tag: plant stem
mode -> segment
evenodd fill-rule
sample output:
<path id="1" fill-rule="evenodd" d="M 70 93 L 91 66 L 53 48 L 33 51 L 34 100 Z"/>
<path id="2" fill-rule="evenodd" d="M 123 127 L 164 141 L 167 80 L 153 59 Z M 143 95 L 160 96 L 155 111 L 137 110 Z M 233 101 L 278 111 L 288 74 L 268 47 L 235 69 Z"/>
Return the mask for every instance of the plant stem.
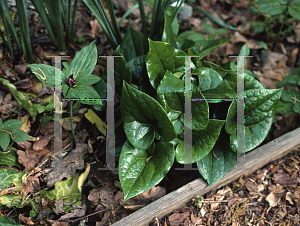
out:
<path id="1" fill-rule="evenodd" d="M 147 49 L 148 45 L 148 40 L 147 42 L 148 37 L 147 26 L 146 22 L 146 18 L 144 8 L 143 0 L 138 0 L 138 3 L 140 14 L 142 25 L 143 34 L 144 38 L 144 43 L 143 54 L 147 53 L 148 51 Z"/>
<path id="2" fill-rule="evenodd" d="M 286 7 L 285 13 L 285 17 L 280 27 L 280 29 L 278 33 L 277 34 L 275 43 L 272 50 L 273 52 L 277 44 L 280 34 L 282 31 L 283 27 L 286 22 L 288 13 L 288 7 Z"/>
<path id="3" fill-rule="evenodd" d="M 70 110 L 70 119 L 71 127 L 73 142 L 73 148 L 75 148 L 75 133 L 73 123 L 73 101 L 70 101 L 70 106 L 69 104 Z"/>

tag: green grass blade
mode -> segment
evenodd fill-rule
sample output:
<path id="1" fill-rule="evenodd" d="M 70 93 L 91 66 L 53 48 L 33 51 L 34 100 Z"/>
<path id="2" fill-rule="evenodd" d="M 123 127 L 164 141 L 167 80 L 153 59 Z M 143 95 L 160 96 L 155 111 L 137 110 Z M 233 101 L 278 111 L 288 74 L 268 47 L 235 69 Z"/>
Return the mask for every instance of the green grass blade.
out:
<path id="1" fill-rule="evenodd" d="M 4 11 L 2 5 L 2 0 L 0 0 L 0 14 L 2 19 L 6 34 L 7 40 L 8 49 L 9 49 L 13 62 L 14 60 L 14 55 L 12 46 L 10 38 L 10 33 L 9 31 L 7 19 L 6 19 Z M 6 43 L 2 30 L 1 32 L 1 36 L 3 40 L 4 43 Z M 21 52 L 21 49 L 20 50 Z"/>
<path id="2" fill-rule="evenodd" d="M 67 50 L 65 40 L 64 30 L 63 17 L 63 11 L 62 2 L 59 0 L 44 0 L 45 2 L 46 7 L 49 13 L 49 17 L 52 25 L 53 25 L 53 29 L 57 37 L 59 43 L 63 51 L 65 51 Z"/>
<path id="3" fill-rule="evenodd" d="M 43 1 L 39 0 L 31 0 L 32 3 L 35 8 L 36 12 L 38 12 L 39 15 L 42 20 L 44 25 L 47 30 L 52 41 L 55 47 L 56 46 L 57 48 L 58 44 L 58 43 L 53 30 L 49 19 L 47 14 L 45 10 L 45 5 L 44 7 Z"/>
<path id="4" fill-rule="evenodd" d="M 107 5 L 109 12 L 111 20 L 111 22 L 115 32 L 116 38 L 119 44 L 120 42 L 121 44 L 122 39 L 121 34 L 119 28 L 117 24 L 116 16 L 115 14 L 113 5 L 112 0 L 106 0 Z"/>
<path id="5" fill-rule="evenodd" d="M 154 2 L 152 12 L 152 16 L 150 30 L 150 39 L 153 39 L 154 37 L 154 35 L 156 27 L 156 22 L 158 19 L 158 15 L 160 8 L 161 4 L 161 0 L 154 0 Z"/>
<path id="6" fill-rule="evenodd" d="M 175 10 L 172 15 L 172 19 L 171 22 L 173 22 L 173 21 L 178 14 L 180 9 L 181 9 L 182 4 L 186 1 L 184 0 L 181 0 L 177 1 L 177 3 L 175 7 Z"/>
<path id="7" fill-rule="evenodd" d="M 126 11 L 124 15 L 123 15 L 118 23 L 118 27 L 119 29 L 122 24 L 125 18 L 129 15 L 136 9 L 140 6 L 137 4 L 135 4 L 135 5 Z M 143 5 L 144 4 L 148 1 L 144 1 Z"/>
<path id="8" fill-rule="evenodd" d="M 99 0 L 94 0 L 94 1 L 99 12 L 105 25 L 107 29 L 110 34 L 111 37 L 116 40 L 117 43 L 120 44 L 117 40 L 115 31 L 114 30 L 112 26 L 104 9 L 102 2 Z"/>
<path id="9" fill-rule="evenodd" d="M 105 13 L 104 9 L 101 3 L 97 2 L 97 0 L 94 1 L 90 0 L 83 0 L 83 1 L 95 16 L 99 23 L 99 24 L 106 35 L 109 42 L 115 50 L 115 48 L 121 43 L 118 43 L 113 32 L 111 28 L 111 24 L 109 22 L 108 18 Z M 97 4 L 97 8 L 96 6 Z"/>
<path id="10" fill-rule="evenodd" d="M 7 1 L 3 0 L 5 1 L 2 1 L 4 9 L 4 13 L 6 14 L 7 21 L 9 26 L 8 26 L 10 30 L 9 29 L 7 35 L 11 34 L 14 41 L 17 45 L 17 47 L 21 52 L 22 50 L 22 48 L 18 38 L 17 32 L 11 17 L 7 2 Z"/>
<path id="11" fill-rule="evenodd" d="M 23 48 L 26 61 L 30 63 L 33 63 L 33 56 L 32 52 L 31 41 L 29 31 L 28 20 L 27 16 L 26 5 L 25 0 L 16 0 L 17 12 L 19 19 L 19 23 L 22 41 L 23 41 L 22 46 Z"/>
<path id="12" fill-rule="evenodd" d="M 212 20 L 216 23 L 221 26 L 229 29 L 235 31 L 239 31 L 238 29 L 230 25 L 228 25 L 223 21 L 220 19 L 215 17 L 211 14 L 200 8 L 195 6 L 192 4 L 187 2 L 186 4 L 190 6 L 200 12 L 207 16 L 208 18 Z"/>

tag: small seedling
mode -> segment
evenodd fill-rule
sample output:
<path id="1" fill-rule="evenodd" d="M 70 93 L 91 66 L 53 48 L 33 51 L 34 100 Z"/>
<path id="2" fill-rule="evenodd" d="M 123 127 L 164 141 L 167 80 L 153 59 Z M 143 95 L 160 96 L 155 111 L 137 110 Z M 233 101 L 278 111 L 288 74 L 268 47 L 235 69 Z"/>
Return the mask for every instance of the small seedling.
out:
<path id="1" fill-rule="evenodd" d="M 0 145 L 4 152 L 6 150 L 10 142 L 10 140 L 12 140 L 16 142 L 21 142 L 26 140 L 30 138 L 30 137 L 27 133 L 22 130 L 18 129 L 22 126 L 23 122 L 19 120 L 14 119 L 8 120 L 4 124 L 0 118 Z"/>
<path id="2" fill-rule="evenodd" d="M 198 208 L 201 208 L 202 207 L 202 203 L 203 197 L 201 195 L 197 195 L 197 198 L 194 203 Z"/>

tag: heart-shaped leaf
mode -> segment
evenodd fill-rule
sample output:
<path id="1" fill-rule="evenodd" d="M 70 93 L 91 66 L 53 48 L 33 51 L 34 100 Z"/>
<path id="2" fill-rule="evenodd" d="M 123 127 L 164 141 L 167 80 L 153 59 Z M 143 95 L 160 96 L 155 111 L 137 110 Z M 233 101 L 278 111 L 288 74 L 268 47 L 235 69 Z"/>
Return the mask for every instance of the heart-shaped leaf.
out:
<path id="1" fill-rule="evenodd" d="M 124 195 L 124 201 L 144 192 L 149 190 L 160 182 L 164 178 L 166 174 L 170 169 L 173 164 L 175 156 L 174 148 L 171 143 L 167 143 L 160 141 L 155 144 L 155 146 L 153 142 L 148 150 L 143 150 L 133 147 L 128 140 L 127 140 L 123 146 L 120 157 L 119 162 L 119 169 L 120 167 L 119 176 Z"/>
<path id="2" fill-rule="evenodd" d="M 165 141 L 169 141 L 175 138 L 176 136 L 175 130 L 173 126 L 166 113 L 160 104 L 154 99 L 148 95 L 134 88 L 128 84 L 124 80 L 123 86 L 121 102 L 121 113 L 123 121 L 124 130 L 127 138 L 134 147 L 145 150 L 150 146 L 154 139 L 156 131 L 161 137 Z"/>
<path id="3" fill-rule="evenodd" d="M 248 152 L 256 147 L 261 144 L 268 134 L 271 127 L 276 110 L 276 107 L 282 93 L 282 89 L 253 89 L 251 90 L 247 90 L 244 92 L 245 98 L 244 121 L 245 119 L 245 148 L 244 152 Z M 228 117 L 226 121 L 227 126 L 225 128 L 227 132 L 231 133 L 230 142 L 231 147 L 234 152 L 237 148 L 237 143 L 236 132 L 233 132 L 233 127 L 236 122 L 236 117 L 233 116 L 236 115 L 236 104 L 232 103 L 232 107 L 229 108 Z"/>
<path id="4" fill-rule="evenodd" d="M 207 127 L 203 130 L 195 131 L 194 129 L 192 132 L 192 162 L 185 162 L 184 159 L 184 153 L 185 155 L 184 146 L 184 141 L 181 141 L 178 145 L 176 149 L 176 161 L 182 164 L 188 164 L 196 162 L 202 159 L 203 158 L 211 151 L 215 144 L 220 134 L 222 127 L 225 122 L 224 120 L 210 119 Z"/>

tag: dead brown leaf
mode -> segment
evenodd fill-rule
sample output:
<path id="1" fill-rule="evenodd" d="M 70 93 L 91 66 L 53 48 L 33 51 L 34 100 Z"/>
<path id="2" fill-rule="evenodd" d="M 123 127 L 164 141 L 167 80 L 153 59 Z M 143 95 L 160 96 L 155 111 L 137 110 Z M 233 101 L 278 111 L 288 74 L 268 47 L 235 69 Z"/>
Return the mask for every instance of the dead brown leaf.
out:
<path id="1" fill-rule="evenodd" d="M 184 220 L 186 218 L 189 216 L 189 213 L 175 213 L 170 216 L 168 218 L 171 226 L 177 226 L 181 224 Z"/>
<path id="2" fill-rule="evenodd" d="M 21 194 L 25 194 L 26 195 L 30 193 L 34 193 L 39 191 L 40 189 L 40 182 L 38 178 L 30 177 L 28 177 L 25 183 L 24 184 L 24 185 L 20 192 Z"/>
<path id="3" fill-rule="evenodd" d="M 56 182 L 60 181 L 64 178 L 74 177 L 76 173 L 76 170 L 82 170 L 84 167 L 84 156 L 87 152 L 88 146 L 87 148 L 87 144 L 78 144 L 80 143 L 76 144 L 76 148 L 67 153 L 67 155 L 63 157 L 62 162 L 60 160 L 56 160 L 52 161 L 50 166 L 53 170 L 45 177 L 45 181 L 47 181 L 47 185 L 50 187 L 54 185 Z"/>
<path id="4" fill-rule="evenodd" d="M 38 163 L 43 159 L 49 156 L 50 154 L 49 149 L 45 147 L 45 148 L 37 152 L 30 150 L 26 150 L 26 152 L 19 150 L 17 150 L 18 158 L 19 162 L 26 168 L 23 170 L 29 172 L 33 170 Z"/>
<path id="5" fill-rule="evenodd" d="M 39 151 L 41 150 L 48 145 L 50 141 L 54 136 L 54 134 L 50 135 L 49 135 L 42 138 L 37 141 L 33 144 L 33 151 Z"/>

